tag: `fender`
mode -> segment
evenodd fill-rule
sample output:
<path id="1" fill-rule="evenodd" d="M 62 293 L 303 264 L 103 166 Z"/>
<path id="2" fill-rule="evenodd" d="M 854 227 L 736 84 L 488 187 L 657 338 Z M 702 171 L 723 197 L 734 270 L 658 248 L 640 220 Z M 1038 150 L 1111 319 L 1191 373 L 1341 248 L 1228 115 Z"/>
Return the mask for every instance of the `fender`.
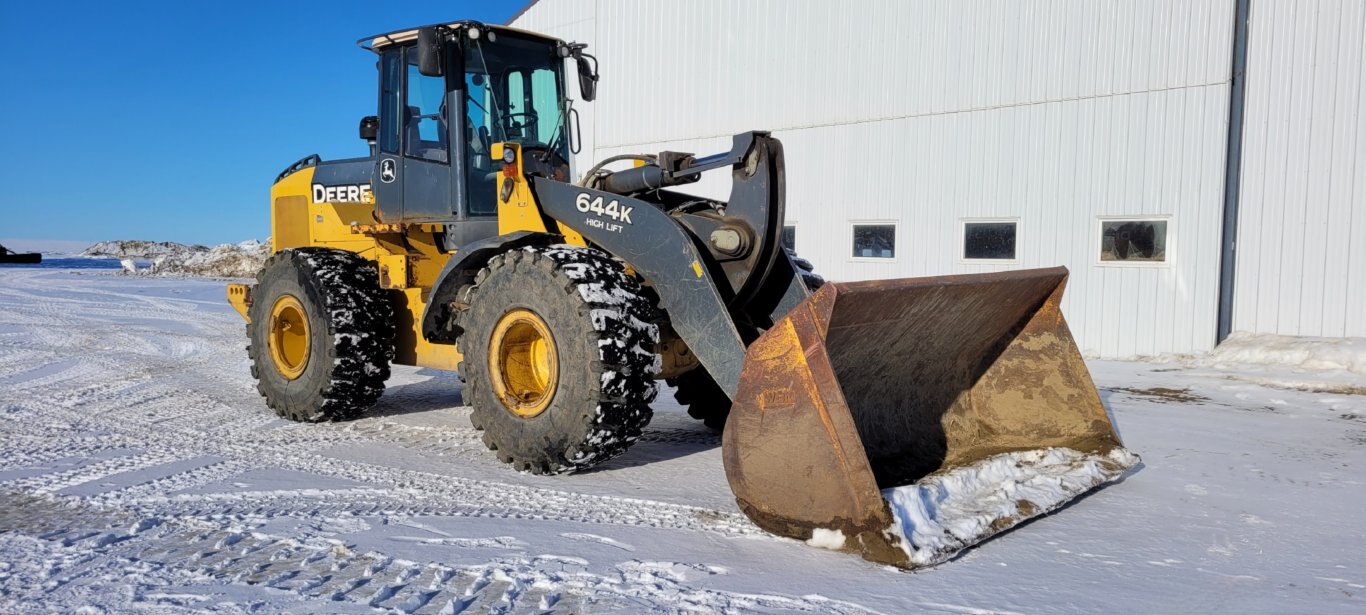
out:
<path id="1" fill-rule="evenodd" d="M 600 191 L 537 177 L 534 186 L 537 199 L 546 214 L 578 232 L 592 244 L 623 260 L 654 286 L 674 328 L 720 386 L 732 397 L 737 389 L 746 347 L 718 290 L 707 260 L 682 225 L 651 203 L 618 194 Z M 629 222 L 623 216 L 629 209 Z"/>
<path id="2" fill-rule="evenodd" d="M 461 331 L 450 322 L 451 315 L 450 304 L 457 299 L 458 292 L 463 286 L 472 283 L 479 271 L 496 255 L 509 250 L 530 246 L 549 245 L 563 241 L 560 235 L 529 231 L 517 231 L 503 235 L 491 237 L 467 244 L 448 261 L 440 272 L 424 309 L 422 320 L 422 335 L 428 341 L 434 343 L 453 344 Z"/>

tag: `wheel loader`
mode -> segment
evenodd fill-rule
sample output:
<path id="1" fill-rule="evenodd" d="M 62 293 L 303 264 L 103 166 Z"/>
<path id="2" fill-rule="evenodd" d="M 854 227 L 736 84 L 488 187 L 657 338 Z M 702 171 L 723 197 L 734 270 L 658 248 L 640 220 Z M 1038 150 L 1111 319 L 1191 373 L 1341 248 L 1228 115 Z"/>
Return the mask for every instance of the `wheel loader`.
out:
<path id="1" fill-rule="evenodd" d="M 515 29 L 462 20 L 382 34 L 358 42 L 377 57 L 378 110 L 359 124 L 371 155 L 347 160 L 300 159 L 278 175 L 271 192 L 272 254 L 252 285 L 231 284 L 228 301 L 246 318 L 253 375 L 268 406 L 287 419 L 310 422 L 353 419 L 377 402 L 393 364 L 459 371 L 471 421 L 492 453 L 518 471 L 558 473 L 588 468 L 626 452 L 648 423 L 660 379 L 669 382 L 691 414 L 722 430 L 724 468 L 740 509 L 767 531 L 909 569 L 941 562 L 960 550 L 1118 478 L 1138 461 L 1123 448 L 1059 310 L 1067 270 L 1058 268 L 925 278 L 825 283 L 780 243 L 786 197 L 782 143 L 762 130 L 733 135 L 729 150 L 709 155 L 667 152 L 607 158 L 579 175 L 573 161 L 579 128 L 567 85 L 575 80 L 583 103 L 595 99 L 599 67 L 584 45 Z M 725 202 L 678 190 L 708 172 L 729 172 L 733 189 Z"/>

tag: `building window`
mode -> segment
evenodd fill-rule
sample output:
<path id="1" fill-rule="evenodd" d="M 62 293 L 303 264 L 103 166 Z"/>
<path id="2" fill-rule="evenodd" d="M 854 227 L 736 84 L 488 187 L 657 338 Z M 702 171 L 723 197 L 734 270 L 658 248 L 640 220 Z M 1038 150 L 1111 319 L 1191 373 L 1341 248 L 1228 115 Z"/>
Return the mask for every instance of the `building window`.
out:
<path id="1" fill-rule="evenodd" d="M 783 227 L 780 238 L 780 242 L 782 246 L 791 251 L 796 252 L 796 247 L 795 241 L 796 233 L 796 229 L 795 225 L 788 225 Z"/>
<path id="2" fill-rule="evenodd" d="M 1013 220 L 964 220 L 963 225 L 963 246 L 962 259 L 969 260 L 1017 261 L 1017 222 Z"/>
<path id="3" fill-rule="evenodd" d="M 1099 260 L 1106 264 L 1143 263 L 1166 263 L 1166 254 L 1168 227 L 1168 219 L 1131 219 L 1103 219 L 1099 221 L 1101 238 Z"/>
<path id="4" fill-rule="evenodd" d="M 874 224 L 854 223 L 853 228 L 853 247 L 852 254 L 853 258 L 891 259 L 895 257 L 895 224 Z"/>

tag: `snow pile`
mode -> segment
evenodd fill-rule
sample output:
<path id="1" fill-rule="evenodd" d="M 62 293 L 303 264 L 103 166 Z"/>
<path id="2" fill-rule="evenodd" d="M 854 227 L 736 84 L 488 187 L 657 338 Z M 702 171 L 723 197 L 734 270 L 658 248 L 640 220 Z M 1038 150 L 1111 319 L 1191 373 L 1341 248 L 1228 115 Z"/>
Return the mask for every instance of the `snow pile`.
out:
<path id="1" fill-rule="evenodd" d="M 1238 332 L 1233 334 L 1209 354 L 1196 360 L 1198 364 L 1209 366 L 1221 366 L 1227 364 L 1278 365 L 1310 370 L 1341 370 L 1366 375 L 1366 338 L 1328 338 L 1283 336 Z"/>
<path id="2" fill-rule="evenodd" d="M 891 506 L 895 522 L 888 532 L 901 539 L 899 544 L 915 567 L 942 563 L 961 550 L 1032 517 L 1051 511 L 1101 484 L 1115 480 L 1140 461 L 1138 456 L 1117 446 L 1106 455 L 1090 454 L 1066 448 L 1048 448 L 999 454 L 970 465 L 930 475 L 915 484 L 883 490 L 882 494 Z"/>
<path id="3" fill-rule="evenodd" d="M 271 251 L 270 245 L 256 240 L 249 240 L 236 244 L 222 244 L 201 252 L 193 252 L 182 255 L 167 255 L 154 260 L 151 271 L 157 274 L 173 274 L 227 277 L 250 277 L 255 275 L 261 268 Z"/>
<path id="4" fill-rule="evenodd" d="M 124 271 L 157 275 L 181 275 L 227 277 L 252 277 L 258 272 L 271 251 L 269 242 L 250 240 L 235 244 L 223 244 L 210 248 L 200 245 L 190 245 L 171 242 L 134 241 L 101 242 L 83 251 L 82 256 L 119 258 L 123 261 Z M 147 267 L 139 268 L 137 262 L 149 263 Z"/>
<path id="5" fill-rule="evenodd" d="M 101 242 L 91 245 L 82 252 L 80 256 L 97 257 L 109 257 L 123 259 L 133 259 L 154 260 L 160 257 L 169 256 L 180 257 L 189 253 L 206 252 L 210 249 L 201 245 L 190 245 L 171 242 L 156 242 L 140 240 L 118 240 Z"/>

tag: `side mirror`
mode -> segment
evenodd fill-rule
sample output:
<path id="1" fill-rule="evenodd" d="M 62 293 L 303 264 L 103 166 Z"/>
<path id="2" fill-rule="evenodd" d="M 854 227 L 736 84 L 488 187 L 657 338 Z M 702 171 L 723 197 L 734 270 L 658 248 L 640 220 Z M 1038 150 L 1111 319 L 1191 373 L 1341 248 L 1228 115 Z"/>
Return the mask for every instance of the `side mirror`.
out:
<path id="1" fill-rule="evenodd" d="M 421 75 L 432 77 L 438 77 L 443 75 L 443 68 L 442 63 L 444 47 L 444 34 L 435 26 L 419 28 L 416 49 L 418 56 L 418 68 Z"/>
<path id="2" fill-rule="evenodd" d="M 596 69 L 596 60 L 594 60 L 591 66 L 589 60 L 592 56 L 580 55 L 576 56 L 578 72 L 580 91 L 583 100 L 590 102 L 594 100 L 596 95 L 596 84 L 598 80 L 598 75 Z"/>
<path id="3" fill-rule="evenodd" d="M 375 141 L 377 138 L 379 123 L 377 116 L 366 116 L 361 119 L 359 127 L 359 135 L 361 139 L 368 141 Z"/>

